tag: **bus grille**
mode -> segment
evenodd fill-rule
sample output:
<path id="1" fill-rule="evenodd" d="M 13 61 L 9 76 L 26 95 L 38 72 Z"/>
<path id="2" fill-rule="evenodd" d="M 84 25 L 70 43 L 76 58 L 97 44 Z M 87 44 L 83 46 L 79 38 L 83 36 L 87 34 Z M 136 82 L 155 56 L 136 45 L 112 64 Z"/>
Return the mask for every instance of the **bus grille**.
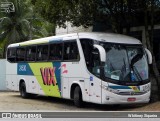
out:
<path id="1" fill-rule="evenodd" d="M 142 95 L 146 93 L 147 92 L 120 92 L 117 94 L 122 95 Z"/>

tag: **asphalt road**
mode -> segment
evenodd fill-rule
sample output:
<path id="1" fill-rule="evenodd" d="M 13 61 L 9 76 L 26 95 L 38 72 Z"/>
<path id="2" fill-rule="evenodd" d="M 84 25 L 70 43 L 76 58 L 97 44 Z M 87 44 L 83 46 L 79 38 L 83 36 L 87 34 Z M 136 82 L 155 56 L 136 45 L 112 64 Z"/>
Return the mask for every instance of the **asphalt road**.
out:
<path id="1" fill-rule="evenodd" d="M 116 106 L 118 105 L 112 106 L 104 105 L 100 105 L 89 103 L 85 103 L 85 106 L 82 108 L 78 108 L 74 106 L 73 101 L 64 99 L 49 97 L 39 96 L 35 98 L 29 99 L 24 99 L 20 96 L 19 92 L 0 92 L 0 111 L 160 111 L 160 102 L 157 102 L 148 104 L 130 105 L 124 105 Z"/>

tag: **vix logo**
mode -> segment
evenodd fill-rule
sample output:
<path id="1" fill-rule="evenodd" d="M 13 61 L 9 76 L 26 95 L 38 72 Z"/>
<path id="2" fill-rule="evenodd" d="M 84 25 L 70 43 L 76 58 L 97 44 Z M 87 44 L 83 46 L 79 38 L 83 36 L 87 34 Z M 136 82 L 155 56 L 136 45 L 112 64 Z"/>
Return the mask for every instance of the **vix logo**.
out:
<path id="1" fill-rule="evenodd" d="M 54 77 L 55 71 L 56 68 L 54 67 L 55 68 L 47 67 L 45 68 L 40 68 L 41 76 L 42 74 L 43 84 L 46 85 L 53 85 L 53 86 L 57 85 L 57 83 Z"/>
<path id="2" fill-rule="evenodd" d="M 53 85 L 53 86 L 57 85 L 56 76 L 61 76 L 60 75 L 56 75 L 55 72 L 56 71 L 58 71 L 63 74 L 67 74 L 68 72 L 68 70 L 66 68 L 66 64 L 64 64 L 59 67 L 44 67 L 46 68 L 41 67 L 40 70 L 42 77 L 44 86 L 45 85 Z M 60 71 L 63 70 L 62 72 Z"/>

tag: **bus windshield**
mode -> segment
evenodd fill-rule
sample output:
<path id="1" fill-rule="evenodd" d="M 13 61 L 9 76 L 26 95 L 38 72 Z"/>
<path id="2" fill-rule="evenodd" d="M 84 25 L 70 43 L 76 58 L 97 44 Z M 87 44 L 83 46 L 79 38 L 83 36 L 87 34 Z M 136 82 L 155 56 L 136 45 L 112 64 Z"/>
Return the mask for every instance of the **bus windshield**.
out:
<path id="1" fill-rule="evenodd" d="M 148 79 L 148 68 L 147 59 L 143 49 L 142 46 L 131 46 L 119 44 L 109 44 L 102 43 L 99 45 L 101 45 L 105 48 L 106 52 L 106 61 L 104 67 L 104 74 L 106 78 L 110 78 L 110 79 L 118 81 L 143 81 Z"/>

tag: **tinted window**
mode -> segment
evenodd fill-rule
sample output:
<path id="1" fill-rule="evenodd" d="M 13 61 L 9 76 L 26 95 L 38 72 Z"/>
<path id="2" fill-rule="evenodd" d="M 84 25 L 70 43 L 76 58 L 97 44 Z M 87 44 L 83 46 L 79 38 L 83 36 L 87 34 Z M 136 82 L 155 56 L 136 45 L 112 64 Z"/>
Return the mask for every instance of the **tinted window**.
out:
<path id="1" fill-rule="evenodd" d="M 25 48 L 17 48 L 16 53 L 17 51 L 17 56 L 16 61 L 24 61 L 25 59 Z"/>
<path id="2" fill-rule="evenodd" d="M 90 72 L 93 70 L 94 64 L 93 59 L 94 61 L 94 55 L 93 50 L 94 52 L 93 43 L 94 45 L 94 40 L 88 39 L 80 39 L 81 44 L 83 51 L 86 63 L 87 67 Z"/>
<path id="3" fill-rule="evenodd" d="M 79 54 L 77 45 L 76 41 L 71 41 L 73 42 L 69 41 L 71 42 L 65 42 L 64 45 L 64 49 L 63 60 L 79 60 Z"/>
<path id="4" fill-rule="evenodd" d="M 61 60 L 62 58 L 62 43 L 57 43 L 55 44 L 51 44 L 50 46 L 50 50 L 49 59 L 52 60 Z"/>
<path id="5" fill-rule="evenodd" d="M 43 60 L 48 60 L 48 45 L 40 45 L 38 46 L 37 47 L 37 59 L 38 61 Z"/>
<path id="6" fill-rule="evenodd" d="M 11 62 L 15 62 L 16 60 L 16 48 L 9 48 L 7 52 L 7 60 Z"/>
<path id="7" fill-rule="evenodd" d="M 30 46 L 32 47 L 27 47 L 26 50 L 26 61 L 35 61 L 36 51 L 36 46 Z"/>

